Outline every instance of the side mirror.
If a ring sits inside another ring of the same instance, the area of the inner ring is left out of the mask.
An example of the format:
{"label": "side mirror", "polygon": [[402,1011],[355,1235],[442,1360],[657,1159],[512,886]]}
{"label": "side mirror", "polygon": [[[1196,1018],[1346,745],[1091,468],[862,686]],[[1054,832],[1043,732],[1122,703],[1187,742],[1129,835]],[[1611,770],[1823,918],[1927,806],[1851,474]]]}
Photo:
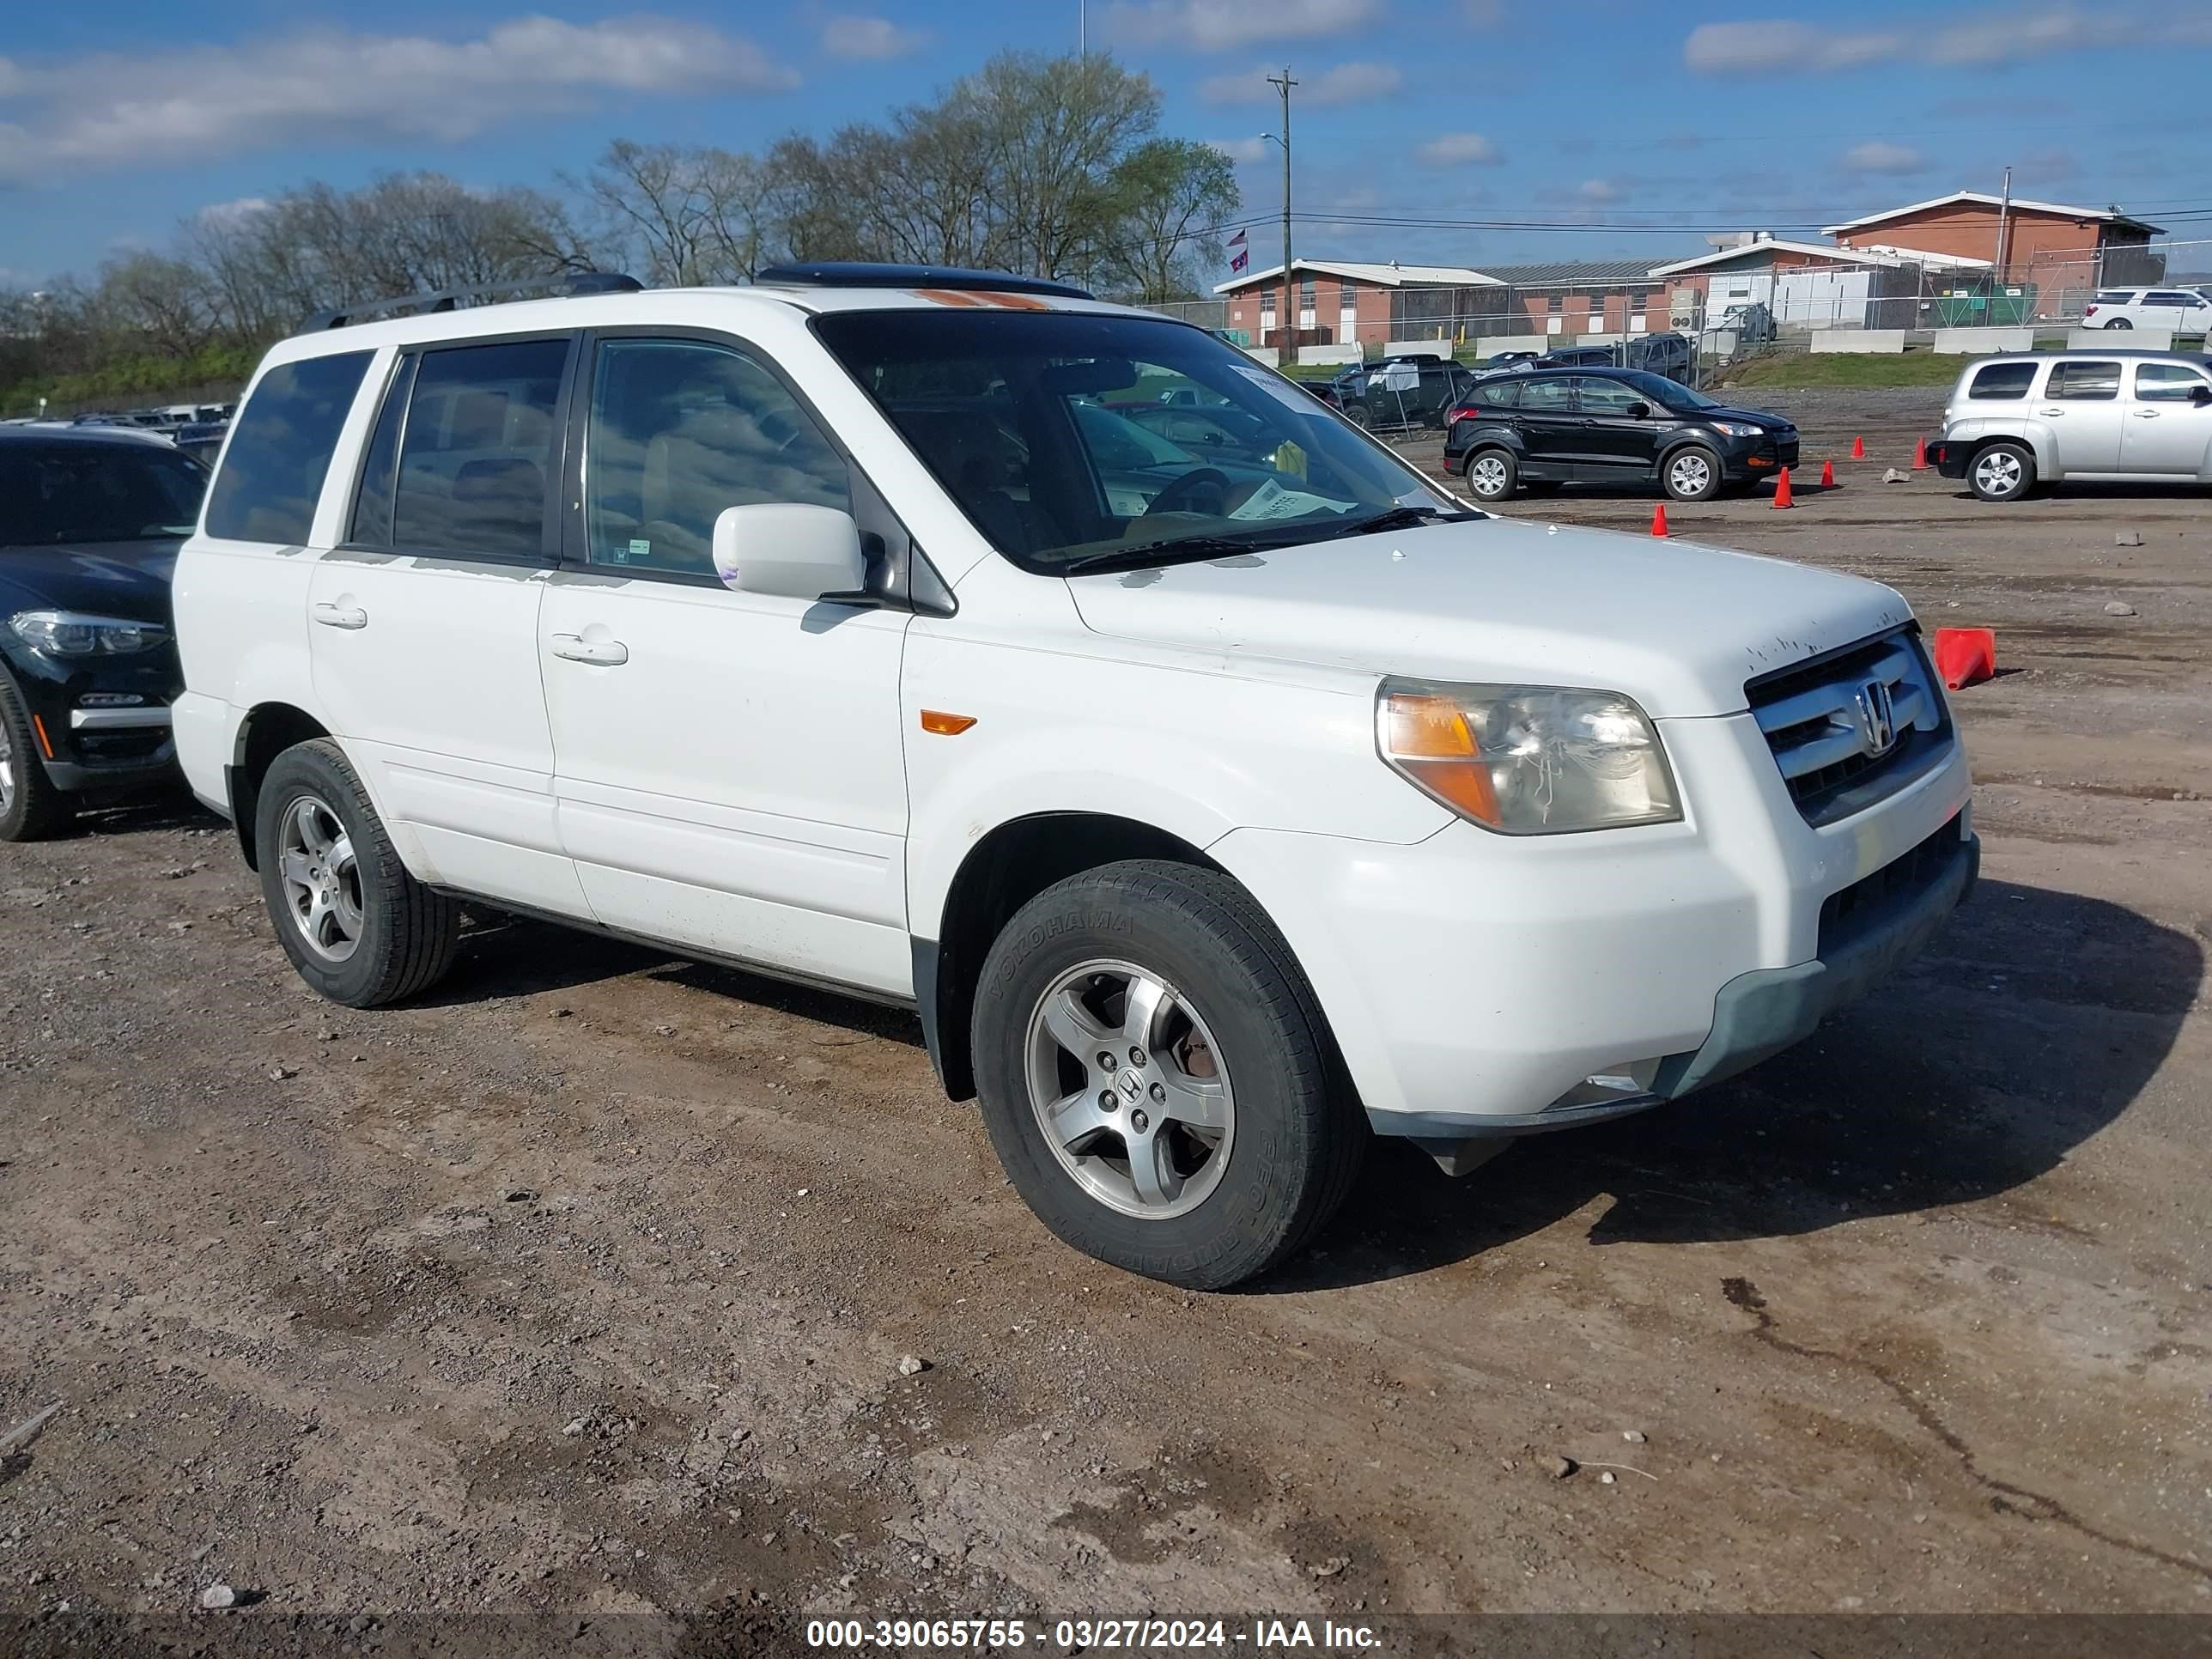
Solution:
{"label": "side mirror", "polygon": [[776,503],[739,506],[725,509],[714,523],[712,555],[717,577],[732,591],[808,600],[858,596],[866,575],[857,524],[848,512],[819,506]]}
{"label": "side mirror", "polygon": [[2199,383],[2191,388],[2190,399],[2192,404],[2201,407],[2212,403],[2212,386]]}
{"label": "side mirror", "polygon": [[1643,400],[1633,400],[1627,404],[1624,412],[1627,417],[1633,419],[1642,419],[1649,417],[1652,411],[1650,404]]}

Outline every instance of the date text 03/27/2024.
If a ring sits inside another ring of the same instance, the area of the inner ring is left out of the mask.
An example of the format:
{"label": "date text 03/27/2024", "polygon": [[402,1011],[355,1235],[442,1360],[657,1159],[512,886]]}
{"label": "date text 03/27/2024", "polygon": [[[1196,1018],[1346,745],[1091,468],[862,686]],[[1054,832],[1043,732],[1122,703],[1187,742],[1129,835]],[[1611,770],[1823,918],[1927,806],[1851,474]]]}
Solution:
{"label": "date text 03/27/2024", "polygon": [[1224,1650],[1241,1648],[1256,1651],[1306,1650],[1358,1650],[1379,1647],[1380,1638],[1370,1626],[1302,1619],[1218,1620],[1064,1619],[1048,1624],[1018,1619],[847,1620],[809,1620],[805,1635],[808,1646],[821,1649],[1004,1652],[1049,1644],[1063,1651]]}

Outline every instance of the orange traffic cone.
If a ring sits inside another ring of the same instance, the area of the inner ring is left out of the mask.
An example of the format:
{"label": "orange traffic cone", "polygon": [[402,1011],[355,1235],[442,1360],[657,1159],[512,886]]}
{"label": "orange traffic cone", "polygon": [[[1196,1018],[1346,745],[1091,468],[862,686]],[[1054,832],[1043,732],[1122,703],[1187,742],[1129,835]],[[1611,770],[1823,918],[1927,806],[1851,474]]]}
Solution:
{"label": "orange traffic cone", "polygon": [[1863,436],[1855,435],[1850,454],[1852,459],[1863,459],[1866,456]]}
{"label": "orange traffic cone", "polygon": [[1820,480],[1820,487],[1824,489],[1829,489],[1836,487],[1836,480],[1832,459],[1824,461],[1823,470]]}
{"label": "orange traffic cone", "polygon": [[1926,440],[1924,436],[1917,440],[1913,460],[1911,464],[1912,470],[1926,470],[1928,465]]}
{"label": "orange traffic cone", "polygon": [[1656,506],[1649,533],[1654,538],[1667,538],[1670,534],[1665,506],[1662,501]]}
{"label": "orange traffic cone", "polygon": [[1778,474],[1772,507],[1777,509],[1789,508],[1795,506],[1789,471],[1785,466]]}

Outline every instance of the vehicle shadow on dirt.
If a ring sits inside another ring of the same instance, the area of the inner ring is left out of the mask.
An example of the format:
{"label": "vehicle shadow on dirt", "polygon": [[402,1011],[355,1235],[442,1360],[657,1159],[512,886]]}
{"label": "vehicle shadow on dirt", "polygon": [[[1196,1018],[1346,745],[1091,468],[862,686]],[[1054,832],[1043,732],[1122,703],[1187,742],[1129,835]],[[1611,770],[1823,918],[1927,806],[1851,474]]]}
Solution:
{"label": "vehicle shadow on dirt", "polygon": [[2166,1060],[2204,978],[2204,951],[2196,939],[2105,901],[1986,880],[1923,957],[1893,986],[1833,1018],[1804,1044],[1726,1084],[1620,1124],[1533,1138],[1461,1181],[1448,1179],[1407,1142],[1379,1143],[1342,1218],[1317,1241],[1319,1250],[1251,1288],[1264,1294],[1340,1287],[1443,1267],[1553,1224],[1599,1200],[1611,1200],[1589,1229],[1592,1243],[1707,1243],[1799,1235],[1850,1221],[1987,1199],[2033,1181],[2126,1110]]}

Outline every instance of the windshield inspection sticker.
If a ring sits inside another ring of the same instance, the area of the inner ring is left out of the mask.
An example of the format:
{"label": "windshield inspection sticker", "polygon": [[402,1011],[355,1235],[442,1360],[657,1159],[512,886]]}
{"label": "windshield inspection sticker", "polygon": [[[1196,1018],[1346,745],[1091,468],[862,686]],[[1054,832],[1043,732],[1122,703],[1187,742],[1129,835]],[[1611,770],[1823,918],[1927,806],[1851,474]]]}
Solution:
{"label": "windshield inspection sticker", "polygon": [[1233,520],[1249,521],[1293,519],[1323,511],[1343,512],[1346,505],[1303,491],[1285,489],[1271,478],[1263,480],[1249,496],[1227,515]]}
{"label": "windshield inspection sticker", "polygon": [[1310,417],[1316,412],[1313,404],[1305,395],[1270,371],[1252,365],[1233,364],[1232,371],[1260,388],[1295,413]]}

